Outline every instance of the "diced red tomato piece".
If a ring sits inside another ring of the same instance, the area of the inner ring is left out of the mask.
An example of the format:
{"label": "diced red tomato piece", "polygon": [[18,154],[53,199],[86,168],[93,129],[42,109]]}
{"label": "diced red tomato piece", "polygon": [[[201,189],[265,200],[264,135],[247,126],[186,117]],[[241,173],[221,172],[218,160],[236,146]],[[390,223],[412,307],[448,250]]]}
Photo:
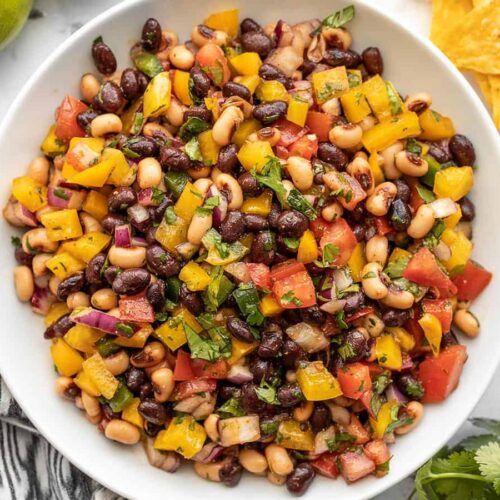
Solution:
{"label": "diced red tomato piece", "polygon": [[419,378],[424,388],[425,392],[422,401],[425,403],[434,403],[442,401],[457,387],[462,370],[467,357],[467,350],[465,346],[461,345],[454,345],[446,348],[437,356],[429,356],[419,365]]}
{"label": "diced red tomato piece", "polygon": [[63,100],[57,111],[55,131],[54,131],[57,138],[65,142],[69,141],[72,137],[85,137],[85,131],[77,124],[77,115],[85,110],[89,107],[79,100],[73,97],[68,95]]}
{"label": "diced red tomato piece", "polygon": [[316,304],[316,295],[314,285],[310,276],[307,271],[302,271],[280,279],[280,280],[275,281],[272,290],[275,297],[282,307],[286,309],[304,308]]}
{"label": "diced red tomato piece", "polygon": [[217,379],[223,379],[226,377],[228,370],[227,364],[224,359],[220,359],[214,362],[210,362],[205,360],[199,359],[191,359],[191,367],[195,377],[205,377]]}
{"label": "diced red tomato piece", "polygon": [[379,217],[373,217],[373,222],[378,234],[379,235],[383,236],[390,233],[394,232],[394,228],[389,224],[387,217],[383,216]]}
{"label": "diced red tomato piece", "polygon": [[368,458],[372,460],[376,465],[380,465],[384,464],[389,461],[391,457],[389,449],[386,443],[381,439],[376,439],[371,441],[364,445],[364,451]]}
{"label": "diced red tomato piece", "polygon": [[270,278],[273,283],[296,273],[306,271],[304,264],[295,260],[291,259],[277,265],[273,267],[270,273]]}
{"label": "diced red tomato piece", "polygon": [[337,199],[340,204],[346,209],[352,211],[358,204],[360,202],[368,196],[356,178],[345,172],[328,171],[324,176],[325,184],[333,191],[338,192]]}
{"label": "diced red tomato piece", "polygon": [[351,415],[349,424],[345,425],[345,424],[340,425],[342,431],[349,434],[355,438],[355,444],[363,444],[369,441],[370,437],[368,432],[361,423],[356,415],[352,414]]}
{"label": "diced red tomato piece", "polygon": [[358,319],[368,315],[374,313],[374,308],[372,307],[362,307],[355,312],[348,316],[346,316],[345,320],[348,324]]}
{"label": "diced red tomato piece", "polygon": [[227,60],[221,48],[217,45],[211,42],[209,42],[199,49],[196,54],[195,58],[198,63],[206,72],[215,85],[221,86],[228,82],[231,75]]}
{"label": "diced red tomato piece", "polygon": [[337,374],[337,378],[340,384],[344,396],[353,399],[360,399],[364,393],[371,392],[372,382],[368,366],[358,363],[350,363],[338,369]]}
{"label": "diced red tomato piece", "polygon": [[413,310],[414,312],[413,317],[407,320],[403,326],[415,339],[415,346],[412,351],[412,353],[417,353],[423,350],[422,347],[425,341],[425,336],[423,330],[418,321],[421,317],[421,312],[419,308],[415,307]]}
{"label": "diced red tomato piece", "polygon": [[450,279],[438,265],[435,257],[427,247],[421,247],[418,251],[411,259],[403,273],[403,277],[420,285],[431,287],[436,287],[439,291],[440,297],[444,298],[452,296],[456,294],[457,288]]}
{"label": "diced red tomato piece", "polygon": [[418,192],[418,188],[424,187],[415,179],[406,179],[410,187],[410,199],[409,204],[415,213],[419,207],[425,203]]}
{"label": "diced red tomato piece", "polygon": [[310,462],[312,466],[318,473],[322,475],[333,479],[337,478],[339,474],[339,470],[337,465],[337,461],[338,455],[333,453],[327,452],[322,454],[317,458]]}
{"label": "diced red tomato piece", "polygon": [[252,282],[259,288],[271,289],[271,275],[269,267],[267,265],[260,263],[247,263],[246,266]]}
{"label": "diced red tomato piece", "polygon": [[385,369],[376,363],[369,362],[365,361],[363,361],[360,363],[368,367],[371,379],[372,378],[379,376],[384,370]]}
{"label": "diced red tomato piece", "polygon": [[424,299],[422,302],[422,308],[425,313],[429,313],[433,315],[438,318],[441,323],[443,333],[447,333],[450,329],[453,315],[452,304],[449,299]]}
{"label": "diced red tomato piece", "polygon": [[306,126],[309,130],[309,131],[317,136],[318,141],[329,141],[329,132],[332,127],[333,123],[333,116],[327,113],[320,112],[314,111],[309,111],[307,115]]}
{"label": "diced red tomato piece", "polygon": [[338,248],[339,254],[335,257],[331,263],[336,266],[341,266],[347,263],[352,253],[357,245],[357,240],[352,230],[344,218],[339,218],[328,225],[320,239],[320,247],[322,251],[327,244],[333,245],[333,246]]}
{"label": "diced red tomato piece", "polygon": [[277,144],[279,146],[283,146],[287,148],[298,139],[303,136],[307,133],[307,129],[282,118],[275,122],[272,126],[279,130],[281,135],[280,140]]}
{"label": "diced red tomato piece", "polygon": [[289,148],[289,156],[298,156],[306,159],[310,159],[317,154],[318,146],[318,140],[314,137],[309,134],[300,138],[292,144]]}
{"label": "diced red tomato piece", "polygon": [[137,295],[125,296],[119,299],[120,318],[126,321],[152,323],[155,319],[154,310],[150,303],[147,299],[144,294],[139,294]]}
{"label": "diced red tomato piece", "polygon": [[458,290],[457,295],[459,300],[474,300],[486,287],[490,282],[493,274],[485,269],[473,260],[468,260],[465,265],[464,272],[453,280]]}
{"label": "diced red tomato piece", "polygon": [[191,380],[195,378],[192,368],[190,354],[180,349],[177,353],[176,361],[174,371],[174,381],[187,381]]}
{"label": "diced red tomato piece", "polygon": [[287,147],[281,145],[277,145],[275,148],[277,157],[283,160],[287,160],[289,158],[290,154],[288,148],[285,148]]}
{"label": "diced red tomato piece", "polygon": [[371,460],[362,450],[360,453],[352,451],[348,451],[341,454],[339,457],[341,468],[341,474],[347,482],[354,482],[374,472],[376,467],[375,461]]}
{"label": "diced red tomato piece", "polygon": [[193,395],[198,393],[209,392],[215,392],[217,383],[215,379],[206,379],[200,378],[179,383],[175,388],[173,394],[173,399],[177,401],[180,400],[185,399]]}
{"label": "diced red tomato piece", "polygon": [[310,228],[314,235],[317,240],[319,240],[323,235],[327,228],[329,227],[330,223],[321,217],[317,217],[317,218],[309,223]]}

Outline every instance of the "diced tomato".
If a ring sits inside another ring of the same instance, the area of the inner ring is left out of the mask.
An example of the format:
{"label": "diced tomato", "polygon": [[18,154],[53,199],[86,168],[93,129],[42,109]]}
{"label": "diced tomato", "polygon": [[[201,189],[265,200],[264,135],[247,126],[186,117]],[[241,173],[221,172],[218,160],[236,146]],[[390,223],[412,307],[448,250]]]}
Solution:
{"label": "diced tomato", "polygon": [[224,359],[220,359],[214,362],[210,362],[205,360],[199,359],[191,359],[191,367],[195,377],[205,377],[217,379],[223,379],[226,377],[228,370],[227,364]]}
{"label": "diced tomato", "polygon": [[329,132],[332,127],[333,123],[333,116],[327,113],[320,112],[314,111],[309,111],[307,115],[306,126],[309,130],[309,131],[317,136],[318,141],[329,141]]}
{"label": "diced tomato", "polygon": [[384,370],[385,369],[376,363],[369,362],[365,361],[363,361],[360,363],[368,367],[371,379],[372,378],[379,376]]}
{"label": "diced tomato", "polygon": [[57,138],[65,142],[69,141],[72,137],[85,137],[85,131],[77,124],[77,115],[85,110],[89,107],[79,100],[73,97],[68,95],[63,100],[57,111],[55,131],[54,131]]}
{"label": "diced tomato", "polygon": [[247,263],[246,266],[251,279],[254,284],[259,288],[264,288],[269,290],[271,287],[271,275],[269,267],[267,265],[260,263]]}
{"label": "diced tomato", "polygon": [[289,156],[298,156],[306,159],[310,159],[317,154],[318,146],[318,139],[313,135],[309,134],[300,138],[292,144],[289,148]]}
{"label": "diced tomato", "polygon": [[174,381],[187,381],[191,380],[195,378],[192,368],[190,355],[186,352],[181,349],[177,351],[177,356],[174,371]]}
{"label": "diced tomato", "polygon": [[217,45],[215,43],[209,42],[199,49],[196,54],[195,58],[198,63],[206,72],[215,85],[221,86],[228,82],[231,75],[227,60],[221,48]]}
{"label": "diced tomato", "polygon": [[419,193],[417,188],[423,187],[418,181],[418,180],[409,178],[411,179],[407,179],[410,189],[410,198],[409,205],[415,213],[419,207],[424,204],[424,201],[421,197]]}
{"label": "diced tomato", "polygon": [[340,384],[344,396],[353,399],[360,399],[364,393],[371,392],[372,382],[368,366],[358,363],[350,363],[338,369],[337,374],[337,378]]}
{"label": "diced tomato", "polygon": [[362,307],[355,312],[350,315],[345,317],[345,322],[350,323],[354,321],[370,314],[374,313],[374,308],[372,307]]}
{"label": "diced tomato", "polygon": [[458,290],[457,295],[459,300],[474,300],[484,289],[488,285],[492,278],[492,273],[488,271],[472,260],[468,260],[465,265],[464,272],[453,280]]}
{"label": "diced tomato", "polygon": [[360,202],[367,197],[367,193],[366,193],[357,179],[349,174],[344,172],[330,171],[324,175],[325,184],[333,191],[338,192],[337,199],[340,204],[346,209],[352,211],[358,204]]}
{"label": "diced tomato", "polygon": [[372,460],[376,465],[380,465],[384,464],[389,461],[391,457],[389,449],[385,442],[381,439],[376,439],[371,441],[364,445],[364,451],[368,458]]}
{"label": "diced tomato", "polygon": [[318,473],[322,475],[333,479],[337,478],[339,474],[339,470],[337,465],[337,461],[338,455],[333,453],[327,452],[322,454],[317,458],[310,462],[312,466]]}
{"label": "diced tomato", "polygon": [[368,432],[361,423],[358,418],[355,414],[351,414],[350,420],[349,424],[339,424],[342,431],[349,434],[355,438],[355,444],[363,444],[369,441],[370,437]]}
{"label": "diced tomato", "polygon": [[438,318],[441,323],[443,333],[447,333],[450,329],[453,315],[452,304],[449,299],[424,299],[422,302],[422,308],[425,313],[429,313],[433,315]]}
{"label": "diced tomato", "polygon": [[343,218],[339,218],[328,225],[323,234],[320,240],[320,247],[322,251],[327,244],[332,245],[338,249],[339,253],[333,260],[331,263],[336,266],[341,266],[347,263],[358,242],[353,232],[347,222]]}
{"label": "diced tomato", "polygon": [[348,451],[341,454],[339,458],[341,469],[341,474],[347,482],[354,482],[374,472],[376,467],[375,462],[369,458],[362,450],[360,453],[353,451]]}
{"label": "diced tomato", "polygon": [[411,259],[403,273],[403,277],[420,285],[431,287],[436,287],[439,291],[440,297],[445,298],[455,295],[457,291],[457,288],[450,279],[438,265],[435,257],[427,247],[421,247],[418,251]]}
{"label": "diced tomato", "polygon": [[126,321],[152,323],[155,319],[154,310],[150,303],[147,299],[144,294],[139,294],[137,295],[125,296],[119,299],[120,318]]}
{"label": "diced tomato", "polygon": [[277,265],[273,267],[270,273],[270,278],[273,283],[296,273],[306,271],[304,264],[295,260],[291,259]]}
{"label": "diced tomato", "polygon": [[387,217],[383,216],[379,217],[373,217],[373,222],[378,234],[379,235],[384,236],[387,234],[394,232],[394,228],[389,224]]}
{"label": "diced tomato", "polygon": [[177,385],[176,386],[173,393],[173,399],[177,401],[180,400],[185,399],[193,395],[198,393],[209,392],[215,392],[217,383],[215,379],[207,379],[199,378],[201,379],[196,379],[182,382]]}
{"label": "diced tomato", "polygon": [[414,337],[415,341],[415,346],[412,351],[412,353],[417,353],[423,351],[421,350],[427,351],[427,348],[421,349],[425,342],[425,336],[423,330],[418,321],[421,317],[421,311],[416,306],[413,310],[414,312],[413,317],[407,320],[404,324],[404,328]]}
{"label": "diced tomato", "polygon": [[272,290],[275,297],[283,308],[287,309],[304,308],[316,304],[316,297],[314,285],[310,276],[307,271],[302,271],[280,279],[274,283]]}
{"label": "diced tomato", "polygon": [[454,345],[446,348],[437,356],[429,356],[420,364],[418,376],[424,388],[425,392],[422,401],[425,403],[434,403],[442,401],[457,387],[464,364],[467,358],[467,350],[465,346],[461,345]]}
{"label": "diced tomato", "polygon": [[279,145],[278,144],[275,148],[277,157],[283,160],[287,160],[289,158],[290,154],[289,150],[285,146]]}
{"label": "diced tomato", "polygon": [[303,136],[307,133],[307,129],[299,126],[283,118],[275,122],[272,126],[279,130],[281,135],[280,140],[277,144],[279,146],[283,146],[287,148],[293,143]]}
{"label": "diced tomato", "polygon": [[330,223],[321,217],[317,217],[317,218],[309,223],[310,228],[312,231],[316,239],[319,240],[323,235],[327,228],[329,227]]}

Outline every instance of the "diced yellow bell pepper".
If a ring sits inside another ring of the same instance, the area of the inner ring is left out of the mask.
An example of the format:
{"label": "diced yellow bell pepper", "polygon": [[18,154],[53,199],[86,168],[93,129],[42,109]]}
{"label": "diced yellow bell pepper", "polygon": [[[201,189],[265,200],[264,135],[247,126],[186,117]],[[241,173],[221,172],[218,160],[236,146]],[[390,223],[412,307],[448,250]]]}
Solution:
{"label": "diced yellow bell pepper", "polygon": [[463,267],[469,259],[473,249],[473,243],[461,232],[457,232],[451,229],[446,229],[443,233],[441,239],[451,250],[451,256],[447,261],[442,261],[447,270],[451,272],[455,269]]}
{"label": "diced yellow bell pepper", "polygon": [[[125,111],[121,114],[122,128],[122,133],[129,135],[135,135],[141,132],[140,130],[136,130],[136,113],[140,112],[143,105],[143,98],[141,97],[132,101]],[[141,129],[144,124],[144,119],[141,124]]]}
{"label": "diced yellow bell pepper", "polygon": [[258,86],[261,82],[260,76],[256,75],[247,75],[245,76],[238,76],[233,79],[236,83],[243,85],[248,88],[252,95],[255,92]]}
{"label": "diced yellow bell pepper", "polygon": [[105,333],[85,325],[80,324],[76,324],[63,336],[68,345],[81,352],[92,354],[96,350],[95,343],[106,334]]}
{"label": "diced yellow bell pepper", "polygon": [[376,338],[375,352],[377,359],[379,365],[389,369],[399,371],[402,366],[402,358],[401,349],[399,345],[391,334],[384,334]]}
{"label": "diced yellow bell pepper", "polygon": [[90,379],[106,399],[111,399],[118,388],[119,382],[107,368],[100,354],[96,352],[90,357],[83,362],[83,369]]}
{"label": "diced yellow bell pepper", "polygon": [[442,325],[439,319],[434,315],[430,313],[424,313],[418,321],[424,332],[425,337],[430,345],[432,352],[434,356],[438,356],[440,351],[440,347],[442,336]]}
{"label": "diced yellow bell pepper", "polygon": [[205,20],[203,24],[215,30],[220,30],[225,32],[232,38],[236,37],[238,33],[239,25],[239,9],[231,9],[210,14]]}
{"label": "diced yellow bell pepper", "polygon": [[363,242],[359,242],[356,246],[347,263],[351,271],[351,275],[354,282],[361,282],[361,275],[363,267],[366,265],[365,246]]}
{"label": "diced yellow bell pepper", "polygon": [[55,125],[52,125],[49,130],[40,147],[41,151],[47,156],[53,158],[59,155],[63,154],[67,151],[68,145],[56,137],[55,132]]}
{"label": "diced yellow bell pepper", "polygon": [[47,235],[50,241],[61,241],[80,237],[83,233],[78,214],[77,209],[66,209],[52,212],[42,215],[41,221],[47,230]]}
{"label": "diced yellow bell pepper", "polygon": [[239,242],[249,250],[250,250],[254,239],[254,235],[251,233],[247,233],[241,238],[240,238]]}
{"label": "diced yellow bell pepper", "polygon": [[211,129],[198,134],[198,141],[204,164],[210,166],[214,165],[218,162],[218,157],[221,146],[216,143],[213,138],[212,131]]}
{"label": "diced yellow bell pepper", "polygon": [[130,177],[134,177],[133,173],[136,169],[129,166],[123,152],[117,149],[111,148],[104,148],[102,155],[102,161],[111,160],[113,164],[113,167],[107,181],[110,184],[117,186],[129,186],[132,182]]}
{"label": "diced yellow bell pepper", "polygon": [[68,250],[74,257],[87,263],[96,255],[102,251],[107,246],[111,240],[111,236],[104,233],[94,231],[85,234],[71,245]]}
{"label": "diced yellow bell pepper", "polygon": [[203,202],[203,196],[199,189],[191,183],[189,181],[185,186],[183,191],[181,195],[177,201],[174,207],[174,211],[177,216],[187,221],[191,220],[195,212],[198,207],[202,206]]}
{"label": "diced yellow bell pepper", "polygon": [[322,104],[331,99],[340,96],[349,90],[349,82],[345,66],[340,66],[325,71],[317,72],[312,74],[312,80],[315,97],[317,103]]}
{"label": "diced yellow bell pepper", "polygon": [[167,451],[175,451],[187,459],[191,458],[199,452],[203,446],[206,438],[206,433],[203,427],[195,421],[193,417],[189,415],[183,415],[172,419],[167,429],[159,432],[154,442],[154,448]]}
{"label": "diced yellow bell pepper", "polygon": [[138,411],[138,407],[141,402],[140,398],[133,398],[131,402],[122,410],[121,418],[126,421],[136,426],[142,430],[143,428],[144,420],[142,416]]}
{"label": "diced yellow bell pepper", "polygon": [[207,288],[211,281],[210,275],[203,269],[200,265],[193,261],[189,261],[181,270],[179,274],[179,279],[184,282],[189,290],[194,291],[199,291],[203,290]]}
{"label": "diced yellow bell pepper", "polygon": [[187,231],[189,226],[189,222],[180,217],[177,217],[173,224],[168,224],[165,219],[163,219],[156,231],[155,236],[156,240],[166,249],[170,252],[176,252],[176,246],[186,241],[187,237]]}
{"label": "diced yellow bell pepper", "polygon": [[289,95],[286,89],[282,83],[276,80],[262,80],[258,86],[255,92],[256,97],[262,102],[266,102],[275,100],[279,100],[288,101]]}
{"label": "diced yellow bell pepper", "polygon": [[418,115],[412,112],[405,112],[387,121],[376,125],[370,129],[366,130],[363,134],[362,142],[366,149],[371,153],[375,153],[388,147],[398,140],[417,135],[421,132],[418,120]]}
{"label": "diced yellow bell pepper", "polygon": [[256,141],[243,144],[237,155],[240,162],[245,169],[249,171],[255,168],[259,174],[268,161],[270,157],[275,157],[270,143],[266,141]]}
{"label": "diced yellow bell pepper", "polygon": [[72,256],[69,252],[63,251],[50,259],[46,261],[45,266],[49,269],[61,280],[78,272],[86,268],[86,264]]}
{"label": "diced yellow bell pepper", "polygon": [[419,120],[422,131],[418,139],[434,141],[449,138],[455,135],[455,130],[454,125],[451,119],[441,115],[435,111],[430,109],[428,109],[419,115]]}
{"label": "diced yellow bell pepper", "polygon": [[245,52],[230,59],[230,64],[235,71],[239,75],[247,76],[258,75],[260,66],[263,64],[257,52]]}
{"label": "diced yellow bell pepper", "polygon": [[321,401],[331,399],[339,396],[343,394],[338,381],[327,369],[324,365],[322,361],[314,361],[303,365],[298,368],[296,374],[298,383],[305,397],[309,401]]}
{"label": "diced yellow bell pepper", "polygon": [[232,350],[231,357],[227,359],[227,362],[230,366],[238,362],[238,361],[258,348],[260,342],[246,343],[242,342],[234,337],[231,337],[232,346]]}
{"label": "diced yellow bell pepper", "polygon": [[77,184],[86,187],[102,187],[107,181],[114,167],[114,162],[110,157],[109,159],[103,160],[97,164],[78,173],[69,179],[71,183]]}
{"label": "diced yellow bell pepper", "polygon": [[260,301],[259,308],[262,314],[266,317],[270,317],[275,316],[279,314],[284,310],[279,303],[272,294],[268,294],[263,297]]}
{"label": "diced yellow bell pepper", "polygon": [[66,155],[62,170],[62,175],[65,179],[69,179],[76,175],[80,170],[77,170],[68,160],[68,158],[76,147],[83,145],[90,149],[92,152],[100,154],[103,150],[105,142],[103,138],[97,138],[75,137],[70,140],[69,147],[68,151]]}
{"label": "diced yellow bell pepper", "polygon": [[189,88],[190,73],[185,71],[175,70],[174,75],[173,90],[176,97],[180,100],[183,105],[189,106],[193,104],[192,99],[190,95]]}
{"label": "diced yellow bell pepper", "polygon": [[91,190],[88,194],[82,206],[83,211],[100,221],[107,215],[108,211],[107,197],[95,190]]}
{"label": "diced yellow bell pepper", "polygon": [[51,355],[58,372],[62,375],[68,377],[75,375],[81,370],[83,361],[82,357],[74,348],[69,345],[62,339],[58,337],[51,346]]}
{"label": "diced yellow bell pepper", "polygon": [[92,396],[97,397],[101,396],[101,392],[99,390],[84,371],[82,369],[77,375],[74,379],[75,384],[83,391]]}
{"label": "diced yellow bell pepper", "polygon": [[350,123],[358,123],[371,113],[370,107],[360,87],[355,87],[340,97],[341,103],[345,114]]}
{"label": "diced yellow bell pepper", "polygon": [[295,98],[290,100],[287,111],[286,119],[291,122],[296,124],[301,127],[304,127],[307,118],[307,114],[309,109],[309,103],[306,101]]}
{"label": "diced yellow bell pepper", "polygon": [[273,194],[271,190],[265,190],[260,196],[253,198],[249,198],[245,199],[241,208],[241,212],[245,213],[249,213],[264,216],[262,217],[266,217],[270,214],[271,209]]}
{"label": "diced yellow bell pepper", "polygon": [[457,209],[455,213],[449,216],[444,218],[443,220],[445,224],[448,229],[453,229],[458,223],[462,217],[462,211],[460,206],[458,203],[454,203]]}
{"label": "diced yellow bell pepper", "polygon": [[375,152],[370,154],[369,159],[369,165],[374,177],[375,184],[376,186],[381,183],[385,181],[385,177],[382,169],[379,163],[378,158],[378,154]]}
{"label": "diced yellow bell pepper", "polygon": [[29,211],[34,212],[47,205],[47,188],[30,177],[26,176],[14,178],[12,184],[12,194],[17,201],[26,207]]}
{"label": "diced yellow bell pepper", "polygon": [[392,252],[389,258],[389,262],[393,262],[399,259],[404,258],[411,257],[412,254],[406,250],[402,249],[403,248],[396,247]]}
{"label": "diced yellow bell pepper", "polygon": [[204,102],[207,109],[212,112],[212,113],[214,120],[217,120],[220,115],[220,109],[219,100],[215,97],[206,97],[205,99],[204,97]]}
{"label": "diced yellow bell pepper", "polygon": [[318,246],[314,235],[311,230],[306,230],[300,239],[297,254],[297,261],[305,263],[310,263],[318,258]]}
{"label": "diced yellow bell pepper", "polygon": [[281,422],[279,425],[276,439],[279,444],[285,448],[304,451],[313,451],[315,447],[314,444],[314,434],[308,424],[304,431],[303,428],[304,424],[292,419],[288,419]]}
{"label": "diced yellow bell pepper", "polygon": [[372,417],[369,418],[370,424],[373,430],[373,437],[378,439],[382,439],[386,431],[387,427],[391,424],[392,420],[392,412],[394,407],[398,406],[397,401],[391,400],[384,403],[381,407],[377,415],[376,420]]}
{"label": "diced yellow bell pepper", "polygon": [[362,74],[361,70],[353,69],[348,69],[347,72],[349,83],[350,88],[359,87],[363,83],[362,78]]}
{"label": "diced yellow bell pepper", "polygon": [[117,337],[114,341],[115,344],[123,347],[136,348],[143,348],[149,336],[153,333],[153,329],[150,324],[141,324],[141,329],[137,331],[130,338],[124,337]]}
{"label": "diced yellow bell pepper", "polygon": [[250,118],[245,120],[241,123],[233,134],[231,141],[233,143],[240,147],[244,144],[248,136],[262,128],[262,126],[260,122],[253,118]]}
{"label": "diced yellow bell pepper", "polygon": [[187,339],[183,323],[187,323],[196,333],[200,333],[203,329],[196,319],[186,308],[180,307],[173,314],[172,318],[167,321],[155,330],[154,336],[160,339],[163,343],[167,345],[172,352],[176,350],[187,342]]}
{"label": "diced yellow bell pepper", "polygon": [[385,82],[380,75],[375,75],[363,83],[360,89],[368,102],[373,112],[380,121],[386,120],[392,116],[388,93]]}
{"label": "diced yellow bell pepper", "polygon": [[155,76],[149,83],[144,93],[144,98],[143,111],[145,119],[152,117],[154,118],[164,115],[170,106],[171,100],[171,91],[172,87],[168,70]]}
{"label": "diced yellow bell pepper", "polygon": [[415,346],[416,342],[414,337],[405,329],[401,327],[386,327],[385,329],[393,336],[400,345],[402,350],[405,352],[411,351]]}
{"label": "diced yellow bell pepper", "polygon": [[50,306],[49,310],[47,314],[44,319],[44,324],[47,326],[51,325],[61,317],[69,312],[69,308],[65,302],[56,302]]}
{"label": "diced yellow bell pepper", "polygon": [[457,201],[467,194],[471,190],[474,183],[473,169],[469,166],[462,167],[451,167],[441,170],[436,173],[433,191],[440,198],[444,198],[448,197],[455,201]]}

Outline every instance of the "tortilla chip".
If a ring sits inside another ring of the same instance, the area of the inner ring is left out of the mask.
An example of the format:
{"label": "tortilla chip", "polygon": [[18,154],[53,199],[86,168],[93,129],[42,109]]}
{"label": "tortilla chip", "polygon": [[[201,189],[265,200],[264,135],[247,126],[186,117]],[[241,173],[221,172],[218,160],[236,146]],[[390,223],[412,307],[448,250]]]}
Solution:
{"label": "tortilla chip", "polygon": [[489,76],[489,79],[491,87],[491,91],[493,112],[493,119],[498,130],[500,130],[500,76],[497,75],[493,76]]}
{"label": "tortilla chip", "polygon": [[467,14],[440,38],[439,45],[446,54],[459,68],[471,70],[487,74],[500,74],[500,0],[493,0],[485,5],[475,8]]}
{"label": "tortilla chip", "polygon": [[440,42],[444,35],[473,8],[472,0],[433,0],[432,5],[432,15],[430,39],[437,45],[441,47]]}
{"label": "tortilla chip", "polygon": [[482,93],[487,105],[491,110],[492,107],[492,93],[490,80],[489,76],[481,73],[473,72],[474,77]]}

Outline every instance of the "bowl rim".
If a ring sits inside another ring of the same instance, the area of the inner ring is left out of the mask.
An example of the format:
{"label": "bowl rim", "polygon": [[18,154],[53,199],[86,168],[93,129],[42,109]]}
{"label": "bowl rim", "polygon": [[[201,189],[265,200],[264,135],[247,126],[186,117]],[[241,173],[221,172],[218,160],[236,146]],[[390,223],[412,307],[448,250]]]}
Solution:
{"label": "bowl rim", "polygon": [[[428,39],[421,35],[414,32],[401,21],[393,18],[380,7],[375,6],[366,0],[349,0],[349,4],[356,6],[360,5],[370,13],[381,16],[389,23],[395,25],[401,29],[411,38],[413,43],[422,46],[449,71],[450,75],[473,102],[478,109],[481,120],[480,125],[496,145],[495,149],[496,155],[500,158],[500,136],[487,109],[481,99],[466,78],[440,50]],[[40,65],[22,87],[12,103],[0,124],[0,139],[8,134],[8,126],[27,94],[36,86],[39,79],[54,62],[59,59],[73,42],[83,37],[96,26],[107,21],[115,15],[128,10],[138,4],[148,4],[157,0],[124,0],[94,17],[73,33],[50,54]],[[99,476],[92,468],[90,462],[81,461],[81,454],[67,446],[63,452],[56,443],[58,438],[45,429],[43,423],[39,428],[36,416],[27,411],[21,398],[18,398],[15,380],[5,373],[0,365],[0,372],[10,392],[23,411],[38,431],[57,451],[88,476],[112,491],[127,497],[129,493],[121,489],[119,484],[114,484],[103,475]],[[500,350],[498,350],[496,358],[481,375],[482,385],[481,389],[468,397],[468,408],[465,419],[447,427],[440,440],[419,451],[419,466],[425,462],[453,437],[476,406],[480,399],[484,394],[500,364]],[[378,481],[374,483],[369,494],[358,497],[359,500],[369,499],[389,489],[407,477],[389,474],[384,482]]]}

